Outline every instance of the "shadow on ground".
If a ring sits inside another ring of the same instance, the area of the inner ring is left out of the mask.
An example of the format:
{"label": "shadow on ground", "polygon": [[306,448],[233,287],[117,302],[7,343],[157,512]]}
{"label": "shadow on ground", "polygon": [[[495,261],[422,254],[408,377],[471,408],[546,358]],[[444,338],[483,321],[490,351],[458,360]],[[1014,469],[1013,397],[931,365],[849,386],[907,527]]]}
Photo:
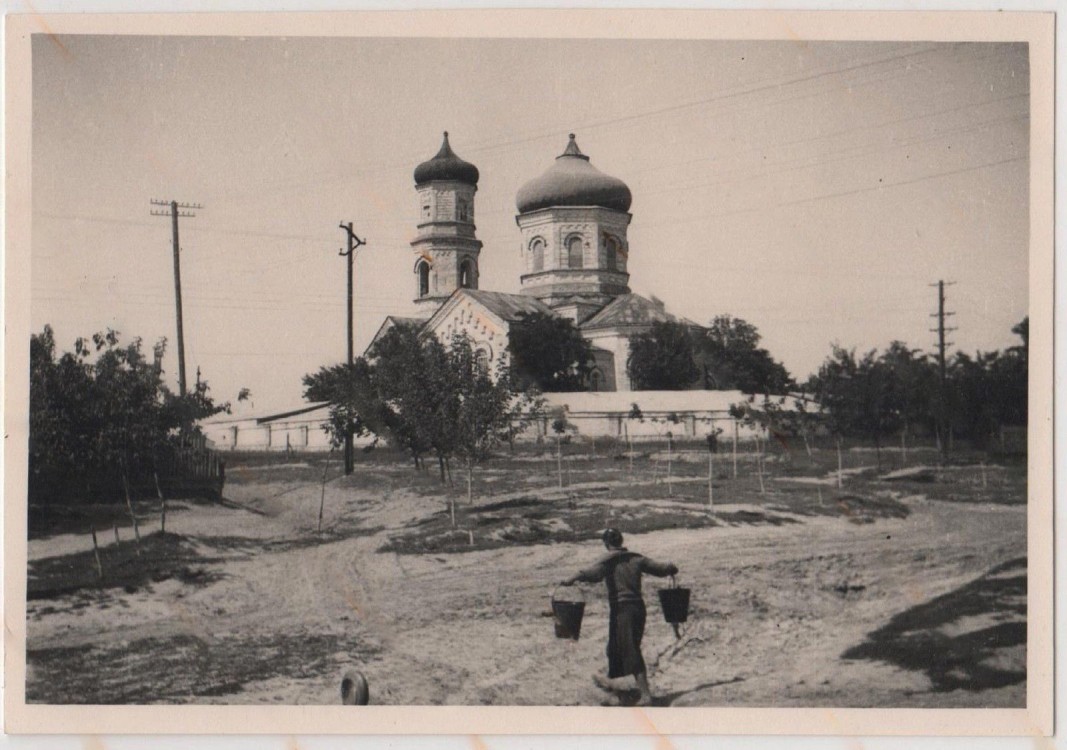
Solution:
{"label": "shadow on ground", "polygon": [[924,672],[931,681],[933,693],[959,689],[976,691],[1013,685],[1025,681],[1026,607],[1027,580],[1026,557],[1021,557],[999,565],[965,586],[895,615],[885,626],[869,634],[866,641],[846,651],[841,658],[853,660],[867,659],[885,662],[908,670]]}
{"label": "shadow on ground", "polygon": [[240,694],[246,685],[270,679],[309,680],[322,679],[336,671],[339,664],[354,658],[363,661],[377,657],[378,647],[366,643],[360,635],[299,632],[290,634],[186,635],[163,638],[149,638],[103,644],[29,650],[26,656],[32,672],[27,684],[27,703],[74,704],[118,704],[181,703],[203,697]]}
{"label": "shadow on ground", "polygon": [[[652,707],[671,707],[677,699],[681,697],[713,688],[742,682],[744,678],[738,677],[728,679],[709,682],[686,689],[664,694],[654,695],[652,703]],[[636,705],[640,697],[639,691],[635,689],[613,691],[605,703],[612,706],[629,707]]]}

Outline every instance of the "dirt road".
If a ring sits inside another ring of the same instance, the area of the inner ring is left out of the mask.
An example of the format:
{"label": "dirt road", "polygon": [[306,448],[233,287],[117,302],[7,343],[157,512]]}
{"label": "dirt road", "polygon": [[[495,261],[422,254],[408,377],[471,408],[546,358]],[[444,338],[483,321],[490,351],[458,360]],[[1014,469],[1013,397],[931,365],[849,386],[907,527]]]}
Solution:
{"label": "dirt road", "polygon": [[[29,699],[59,702],[194,702],[304,704],[338,703],[339,675],[353,665],[369,677],[372,702],[393,704],[594,705],[618,700],[594,688],[589,676],[603,665],[607,615],[602,588],[590,587],[581,641],[554,639],[551,619],[544,617],[553,584],[600,553],[596,543],[545,544],[448,554],[400,555],[378,551],[393,533],[440,509],[440,502],[397,486],[378,492],[328,485],[324,538],[314,534],[320,489],[310,483],[284,492],[250,483],[234,490],[233,499],[257,510],[196,506],[172,513],[167,524],[205,561],[192,582],[174,577],[124,591],[121,587],[29,601]],[[662,582],[646,578],[649,618],[644,648],[659,705],[820,706],[1020,706],[1025,701],[1025,506],[950,503],[911,496],[907,516],[857,525],[842,517],[795,516],[795,523],[666,530],[627,537],[627,546],[681,566],[681,583],[693,589],[692,619],[678,641],[661,616],[654,591]],[[30,543],[30,561],[85,547],[83,537],[55,537]]]}

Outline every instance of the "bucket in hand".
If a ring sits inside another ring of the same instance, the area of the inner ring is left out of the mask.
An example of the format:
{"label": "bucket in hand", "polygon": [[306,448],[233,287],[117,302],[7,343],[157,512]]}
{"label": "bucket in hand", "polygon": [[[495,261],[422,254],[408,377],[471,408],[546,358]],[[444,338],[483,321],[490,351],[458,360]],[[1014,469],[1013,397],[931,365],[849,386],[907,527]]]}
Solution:
{"label": "bucket in hand", "polygon": [[561,600],[556,597],[557,588],[553,593],[551,599],[552,610],[554,618],[555,634],[557,638],[577,640],[579,639],[585,605],[584,596],[581,601]]}
{"label": "bucket in hand", "polygon": [[677,586],[674,576],[671,576],[671,588],[660,589],[658,593],[666,622],[672,624],[686,623],[688,617],[690,594],[690,589]]}

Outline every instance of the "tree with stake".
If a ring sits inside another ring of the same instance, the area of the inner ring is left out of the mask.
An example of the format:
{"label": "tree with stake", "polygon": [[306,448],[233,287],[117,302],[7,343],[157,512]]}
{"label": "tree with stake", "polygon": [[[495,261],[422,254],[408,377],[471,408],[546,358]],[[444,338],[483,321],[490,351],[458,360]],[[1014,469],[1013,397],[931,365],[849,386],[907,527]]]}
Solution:
{"label": "tree with stake", "polygon": [[672,452],[672,441],[673,435],[671,431],[667,431],[666,435],[667,439],[667,468],[666,479],[668,490],[668,494],[670,497],[673,493],[672,489],[671,474]]}
{"label": "tree with stake", "polygon": [[844,436],[859,436],[874,439],[880,467],[881,459],[881,441],[884,435],[895,430],[900,423],[900,414],[893,397],[894,390],[899,390],[894,384],[894,375],[891,368],[878,360],[873,349],[858,360],[854,351],[834,345],[831,356],[823,363],[811,384],[817,400],[825,410],[827,423],[837,442],[839,487],[842,483],[841,443]]}
{"label": "tree with stake", "polygon": [[566,407],[561,407],[554,411],[554,418],[551,426],[556,435],[557,447],[558,487],[563,488],[562,455],[561,447],[563,434],[572,428],[566,418]]}
{"label": "tree with stake", "polygon": [[708,447],[708,494],[709,514],[714,515],[714,504],[713,481],[714,474],[713,461],[714,455],[717,449],[717,437],[722,432],[721,428],[716,428],[707,434],[706,438]]}
{"label": "tree with stake", "polygon": [[467,470],[467,503],[472,503],[473,468],[491,456],[493,451],[503,444],[512,430],[522,432],[542,405],[535,391],[516,392],[512,387],[510,374],[502,358],[498,364],[496,378],[483,368],[469,338],[462,334],[454,334],[447,351],[448,373],[453,396],[445,405],[448,410],[444,422],[452,426],[452,449],[455,455],[463,461]]}
{"label": "tree with stake", "polygon": [[629,472],[631,483],[633,480],[633,461],[634,453],[631,433],[629,427],[630,420],[636,419],[641,422],[644,422],[643,414],[638,404],[635,402],[631,404],[631,408],[626,420],[626,435],[628,446]]}

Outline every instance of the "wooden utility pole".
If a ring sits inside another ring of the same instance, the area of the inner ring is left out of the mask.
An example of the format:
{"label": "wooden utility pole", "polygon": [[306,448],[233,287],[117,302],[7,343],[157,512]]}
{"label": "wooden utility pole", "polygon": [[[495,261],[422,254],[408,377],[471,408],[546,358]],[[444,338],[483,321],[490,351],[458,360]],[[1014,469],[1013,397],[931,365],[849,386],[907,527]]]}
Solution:
{"label": "wooden utility pole", "polygon": [[203,208],[201,204],[187,203],[181,203],[173,200],[169,201],[152,199],[150,204],[160,206],[166,206],[168,210],[151,210],[150,214],[156,216],[170,216],[172,220],[172,240],[175,292],[179,370],[179,391],[182,398],[187,394],[186,379],[180,269],[179,217],[193,218],[197,215],[191,211]]}
{"label": "wooden utility pole", "polygon": [[951,429],[950,420],[948,416],[947,369],[946,349],[953,344],[946,341],[946,332],[956,330],[956,327],[946,327],[945,319],[956,314],[945,310],[945,287],[955,283],[940,280],[935,284],[929,285],[938,287],[938,311],[929,315],[938,319],[938,328],[929,330],[938,334],[937,353],[939,369],[939,425],[941,449],[943,455],[948,453],[948,434]]}
{"label": "wooden utility pole", "polygon": [[[347,233],[347,249],[341,249],[338,254],[347,258],[347,363],[351,367],[354,361],[353,340],[353,259],[356,249],[365,244],[365,240],[358,238],[353,232],[353,222],[346,224],[340,222],[339,227]],[[344,475],[351,475],[354,470],[354,450],[352,434],[346,430],[344,448]]]}

